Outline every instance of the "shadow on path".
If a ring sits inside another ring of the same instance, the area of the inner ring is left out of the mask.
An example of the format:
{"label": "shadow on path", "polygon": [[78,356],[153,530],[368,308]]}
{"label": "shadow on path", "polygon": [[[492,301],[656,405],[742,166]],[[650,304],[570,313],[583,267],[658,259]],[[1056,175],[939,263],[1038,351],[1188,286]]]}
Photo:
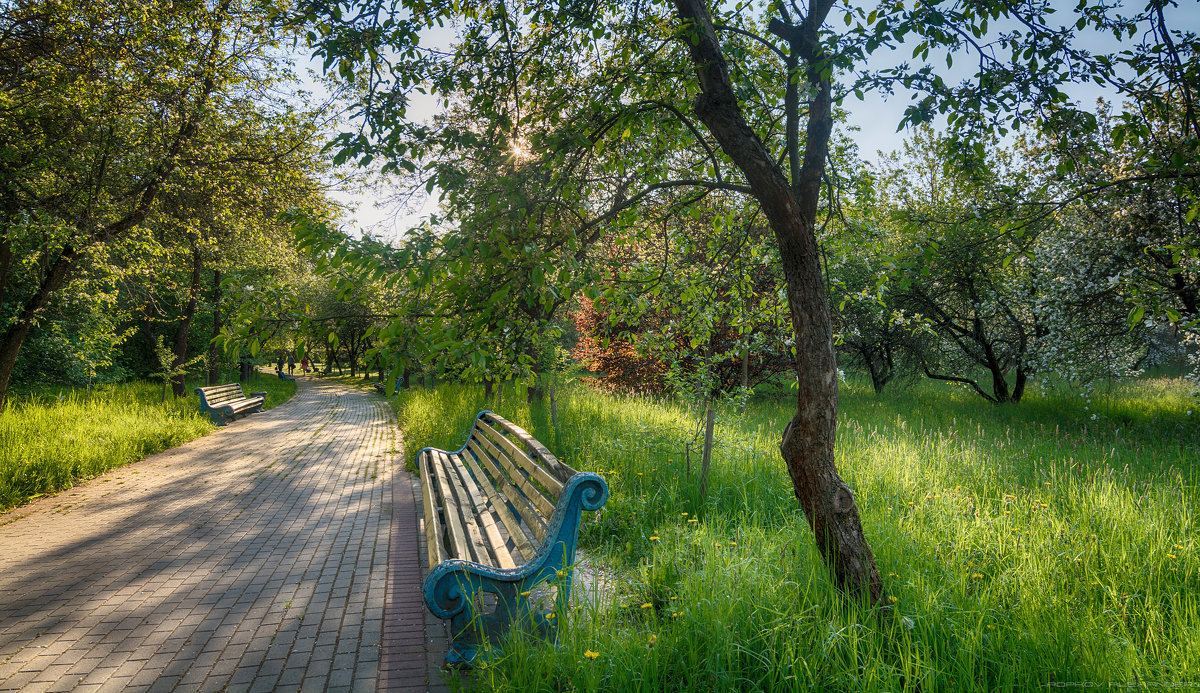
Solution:
{"label": "shadow on path", "polygon": [[398,459],[397,432],[387,405],[379,399],[340,385],[300,379],[298,394],[285,405],[241,419],[213,433],[14,511],[0,521],[22,516],[0,527],[0,690],[374,690],[378,681],[393,513],[393,468]]}

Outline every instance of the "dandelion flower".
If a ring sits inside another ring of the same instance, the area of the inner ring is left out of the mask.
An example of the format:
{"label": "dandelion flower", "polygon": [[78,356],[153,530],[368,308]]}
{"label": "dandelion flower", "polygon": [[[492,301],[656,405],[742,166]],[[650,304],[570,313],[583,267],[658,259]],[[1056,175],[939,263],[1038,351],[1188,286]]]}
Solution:
{"label": "dandelion flower", "polygon": [[1169,553],[1165,555],[1168,557],[1166,558],[1173,560],[1177,559],[1177,556],[1173,554]]}
{"label": "dandelion flower", "polygon": [[971,575],[973,579],[981,579],[984,577],[983,574],[979,573],[975,573]]}
{"label": "dandelion flower", "polygon": [[689,515],[689,513],[685,511],[681,513],[681,516],[685,517]]}
{"label": "dandelion flower", "polygon": [[520,592],[520,596],[525,597],[526,597],[530,596],[531,592],[532,591],[526,590],[528,591],[524,591]]}
{"label": "dandelion flower", "polygon": [[894,604],[898,602],[898,597],[897,597],[893,595],[889,597],[889,601]]}
{"label": "dandelion flower", "polygon": [[657,535],[653,535],[648,539],[651,541],[659,541],[660,539]]}
{"label": "dandelion flower", "polygon": [[562,578],[566,576],[566,571],[562,570],[558,570],[557,573],[557,577]]}
{"label": "dandelion flower", "polygon": [[652,603],[646,602],[648,603],[643,603],[640,608],[645,609],[649,609],[653,607]]}
{"label": "dandelion flower", "polygon": [[583,657],[594,660],[599,657],[599,653],[595,651],[589,650],[585,650]]}
{"label": "dandelion flower", "polygon": [[732,541],[728,544],[732,547],[736,547],[738,546],[737,542],[733,541]]}
{"label": "dandelion flower", "polygon": [[691,518],[687,521],[690,523],[698,523],[698,519],[696,518]]}

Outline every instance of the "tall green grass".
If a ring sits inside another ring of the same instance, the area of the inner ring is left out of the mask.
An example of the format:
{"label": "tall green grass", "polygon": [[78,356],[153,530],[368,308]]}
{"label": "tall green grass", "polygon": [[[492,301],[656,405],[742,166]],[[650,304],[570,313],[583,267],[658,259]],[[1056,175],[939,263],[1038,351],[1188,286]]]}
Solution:
{"label": "tall green grass", "polygon": [[[779,435],[794,409],[792,401],[754,401],[745,414],[727,410],[719,418],[710,494],[699,499],[695,453],[689,478],[685,453],[697,415],[670,401],[612,397],[581,388],[562,394],[557,431],[544,408],[511,396],[489,407],[527,427],[571,466],[604,473],[613,492],[607,506],[582,531],[581,548],[617,574],[616,588],[598,602],[563,615],[556,644],[518,636],[504,644],[504,654],[473,673],[474,685],[488,690],[721,690],[949,691],[1035,690],[1062,685],[1167,682],[1200,686],[1200,548],[1196,462],[1200,455],[1200,413],[1180,381],[1156,380],[1123,385],[1087,399],[1063,393],[1033,394],[1019,406],[994,407],[959,389],[929,384],[876,397],[854,382],[843,388],[837,449],[840,472],[855,491],[865,528],[888,592],[896,601],[891,617],[868,611],[838,595],[816,551],[778,452]],[[480,387],[444,386],[434,391],[404,391],[394,400],[410,458],[421,445],[458,448],[483,401]]]}
{"label": "tall green grass", "polygon": [[[0,512],[29,501],[67,488],[80,481],[203,435],[214,428],[207,416],[199,414],[197,398],[190,393],[198,383],[188,383],[188,396],[163,402],[161,383],[143,382],[97,386],[90,389],[48,388],[10,398],[0,416]],[[288,399],[295,393],[295,383],[259,375],[244,386],[250,391],[268,391],[267,409]]]}

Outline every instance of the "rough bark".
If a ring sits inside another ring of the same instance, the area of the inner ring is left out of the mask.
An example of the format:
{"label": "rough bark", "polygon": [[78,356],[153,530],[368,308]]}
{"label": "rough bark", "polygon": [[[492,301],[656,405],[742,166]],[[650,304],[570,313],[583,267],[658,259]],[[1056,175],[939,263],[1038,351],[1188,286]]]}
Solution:
{"label": "rough bark", "polygon": [[213,328],[212,341],[210,342],[208,362],[207,385],[213,385],[218,383],[220,379],[220,352],[215,340],[219,337],[222,325],[220,308],[222,295],[221,286],[221,270],[213,270]]}
{"label": "rough bark", "polygon": [[22,345],[40,312],[48,302],[52,294],[63,286],[77,256],[77,252],[73,246],[67,245],[62,251],[48,269],[36,292],[25,302],[17,319],[5,332],[0,347],[0,411],[4,407],[8,385]]}
{"label": "rough bark", "polygon": [[[192,253],[192,271],[190,279],[188,299],[185,305],[182,317],[176,331],[174,346],[174,359],[172,365],[172,370],[180,368],[187,361],[187,349],[191,323],[195,314],[201,281],[202,257],[198,246],[193,242]],[[183,397],[186,393],[186,374],[181,373],[172,379],[172,392],[175,397]]]}
{"label": "rough bark", "polygon": [[817,207],[832,124],[830,86],[814,66],[822,62],[817,33],[831,6],[831,0],[814,0],[800,26],[774,19],[771,27],[809,67],[809,80],[818,87],[809,108],[806,145],[801,169],[791,185],[767,148],[746,122],[735,96],[721,49],[704,0],[674,0],[701,87],[694,106],[695,112],[748,181],[774,233],[780,252],[795,337],[798,391],[797,412],[784,431],[780,448],[798,499],[805,512],[820,551],[840,588],[875,605],[885,601],[882,584],[863,531],[853,493],[837,474],[834,457],[838,394],[832,328],[814,231]]}

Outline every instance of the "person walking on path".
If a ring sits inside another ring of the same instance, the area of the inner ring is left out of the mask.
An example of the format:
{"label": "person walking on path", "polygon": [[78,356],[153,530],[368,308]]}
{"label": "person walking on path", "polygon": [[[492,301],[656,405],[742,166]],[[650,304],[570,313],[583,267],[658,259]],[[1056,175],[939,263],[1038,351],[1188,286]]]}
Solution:
{"label": "person walking on path", "polygon": [[290,375],[294,374],[295,362],[294,354],[290,353],[288,355],[288,374]]}
{"label": "person walking on path", "polygon": [[302,372],[307,375],[309,368],[309,362],[306,355],[302,359],[301,364]]}
{"label": "person walking on path", "polygon": [[284,363],[284,353],[282,350],[279,354],[277,365],[277,372],[281,377],[283,373]]}

